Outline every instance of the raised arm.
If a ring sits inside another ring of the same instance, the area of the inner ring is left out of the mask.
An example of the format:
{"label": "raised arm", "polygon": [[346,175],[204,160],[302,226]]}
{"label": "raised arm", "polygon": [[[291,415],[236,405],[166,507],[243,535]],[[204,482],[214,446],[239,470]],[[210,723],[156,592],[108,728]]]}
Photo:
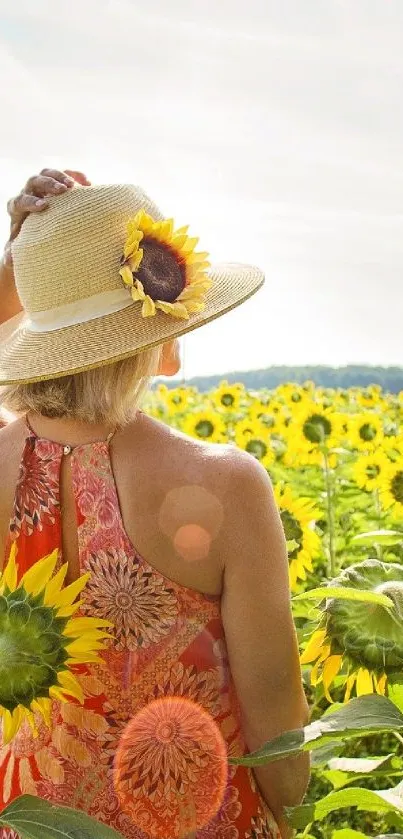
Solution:
{"label": "raised arm", "polygon": [[26,217],[33,212],[43,212],[48,206],[47,196],[61,194],[67,189],[72,187],[75,181],[83,185],[88,185],[89,181],[82,173],[71,170],[63,172],[51,169],[44,169],[40,174],[30,178],[20,194],[8,201],[7,210],[10,216],[10,236],[5,246],[3,256],[0,262],[0,324],[4,323],[19,313],[22,308],[15,285],[11,249],[12,243],[19,233]]}
{"label": "raised arm", "polygon": [[[284,532],[274,498],[270,480],[264,468],[249,455],[236,449],[233,455],[233,469],[231,489],[231,511],[224,529],[224,589],[222,601],[222,612],[231,670],[240,704],[244,735],[251,752],[281,733],[305,725],[308,719],[308,708],[302,685],[296,634],[291,611],[287,556]],[[309,781],[309,755],[282,760],[254,769],[258,785],[278,824],[284,838],[293,834],[284,819],[283,807],[301,803]]]}

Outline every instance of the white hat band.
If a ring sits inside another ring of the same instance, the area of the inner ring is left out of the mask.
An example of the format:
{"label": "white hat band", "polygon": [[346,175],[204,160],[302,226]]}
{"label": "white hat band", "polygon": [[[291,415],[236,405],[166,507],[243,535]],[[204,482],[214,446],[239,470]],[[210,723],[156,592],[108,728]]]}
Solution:
{"label": "white hat band", "polygon": [[83,323],[120,311],[133,304],[129,289],[123,287],[119,289],[115,289],[99,293],[86,298],[68,303],[55,308],[33,313],[24,323],[24,327],[34,333],[47,333],[78,324]]}

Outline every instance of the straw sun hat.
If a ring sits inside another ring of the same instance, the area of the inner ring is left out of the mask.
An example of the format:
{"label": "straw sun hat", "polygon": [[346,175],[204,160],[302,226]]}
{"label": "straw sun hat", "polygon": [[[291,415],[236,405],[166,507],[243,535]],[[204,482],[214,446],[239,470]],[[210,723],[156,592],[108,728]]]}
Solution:
{"label": "straw sun hat", "polygon": [[186,227],[175,232],[172,220],[166,220],[157,207],[140,188],[128,185],[104,185],[73,188],[61,196],[50,198],[48,210],[27,217],[13,247],[13,260],[16,285],[24,312],[0,328],[0,384],[27,383],[79,372],[119,360],[184,334],[231,310],[253,295],[264,282],[263,273],[255,267],[236,264],[224,264],[210,267],[206,254],[196,252],[197,240],[189,238]]}

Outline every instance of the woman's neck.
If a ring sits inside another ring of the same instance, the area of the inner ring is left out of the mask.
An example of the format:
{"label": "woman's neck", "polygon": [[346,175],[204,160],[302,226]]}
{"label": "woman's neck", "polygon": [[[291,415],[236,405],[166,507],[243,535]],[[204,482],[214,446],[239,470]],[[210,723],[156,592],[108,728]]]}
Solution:
{"label": "woman's neck", "polygon": [[105,441],[113,433],[114,429],[111,425],[105,422],[97,423],[86,423],[79,420],[68,418],[51,418],[38,414],[30,412],[27,416],[27,420],[28,424],[36,435],[65,445],[75,446],[98,441]]}

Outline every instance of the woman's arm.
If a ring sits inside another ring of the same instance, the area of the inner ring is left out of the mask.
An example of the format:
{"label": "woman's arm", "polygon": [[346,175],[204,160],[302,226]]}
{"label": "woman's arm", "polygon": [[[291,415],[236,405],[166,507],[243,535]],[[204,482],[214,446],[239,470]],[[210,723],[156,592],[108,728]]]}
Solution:
{"label": "woman's arm", "polygon": [[18,314],[22,308],[15,285],[11,249],[12,243],[19,233],[26,217],[33,212],[41,212],[48,207],[47,196],[61,194],[73,186],[75,181],[83,185],[89,185],[89,181],[82,173],[70,170],[61,173],[57,170],[45,169],[38,175],[31,177],[19,195],[9,200],[7,210],[10,216],[10,237],[5,246],[3,257],[0,262],[0,325]]}
{"label": "woman's arm", "polygon": [[[231,670],[241,709],[244,736],[251,751],[285,731],[303,726],[308,720],[308,708],[302,685],[296,634],[291,611],[288,562],[284,532],[269,478],[264,468],[250,456],[236,449],[232,456],[231,510],[223,532],[224,582],[222,613]],[[283,815],[283,806],[293,806],[301,802],[309,781],[309,755],[305,754],[300,757],[280,760],[254,770],[257,782],[278,823],[284,838],[293,835]]]}

